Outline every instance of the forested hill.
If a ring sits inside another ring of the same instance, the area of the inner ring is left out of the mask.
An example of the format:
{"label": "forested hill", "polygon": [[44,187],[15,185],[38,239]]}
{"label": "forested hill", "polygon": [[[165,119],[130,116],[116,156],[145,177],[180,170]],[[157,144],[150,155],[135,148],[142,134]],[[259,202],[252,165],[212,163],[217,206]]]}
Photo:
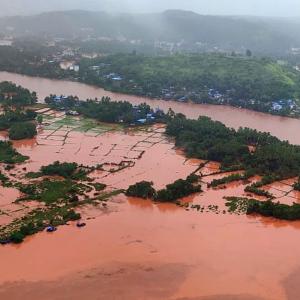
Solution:
{"label": "forested hill", "polygon": [[[212,93],[218,95],[210,95],[214,98],[223,98],[235,100],[244,99],[248,104],[250,100],[256,100],[262,103],[268,103],[281,99],[299,99],[300,93],[300,73],[287,66],[281,66],[271,59],[228,56],[217,54],[197,54],[193,55],[177,55],[162,57],[156,57],[137,55],[115,55],[93,60],[82,60],[79,75],[83,81],[116,90],[114,81],[106,74],[116,74],[122,78],[119,84],[119,91],[161,98],[183,98],[195,99],[195,102],[201,102],[201,99],[207,99],[208,90],[213,89]],[[102,66],[96,70],[90,66]],[[246,106],[241,103],[237,106]]]}
{"label": "forested hill", "polygon": [[99,37],[122,38],[130,40],[138,40],[197,43],[204,47],[218,47],[225,50],[232,49],[248,49],[268,53],[284,51],[300,45],[299,29],[300,23],[294,20],[239,17],[206,16],[187,11],[171,10],[162,13],[152,14],[129,14],[111,15],[104,12],[72,11],[43,13],[39,15],[22,17],[8,17],[0,19],[0,33],[11,34],[18,36],[26,35],[64,37]]}

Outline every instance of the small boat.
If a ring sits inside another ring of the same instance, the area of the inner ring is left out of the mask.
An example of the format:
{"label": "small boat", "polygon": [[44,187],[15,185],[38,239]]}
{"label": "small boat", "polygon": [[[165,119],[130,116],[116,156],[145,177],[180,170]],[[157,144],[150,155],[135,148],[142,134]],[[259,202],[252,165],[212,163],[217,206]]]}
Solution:
{"label": "small boat", "polygon": [[11,243],[11,240],[7,239],[8,240],[0,240],[0,244],[3,245],[5,245]]}
{"label": "small boat", "polygon": [[54,232],[58,229],[56,227],[52,226],[48,226],[46,229],[46,231],[52,233],[50,232]]}
{"label": "small boat", "polygon": [[86,225],[86,223],[81,223],[79,222],[75,225],[80,228],[82,227],[85,227]]}

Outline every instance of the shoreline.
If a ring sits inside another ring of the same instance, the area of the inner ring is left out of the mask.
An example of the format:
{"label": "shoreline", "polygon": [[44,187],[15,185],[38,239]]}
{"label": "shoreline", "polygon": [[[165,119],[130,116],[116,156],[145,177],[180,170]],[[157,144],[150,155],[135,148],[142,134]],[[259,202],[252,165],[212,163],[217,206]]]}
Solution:
{"label": "shoreline", "polygon": [[142,103],[146,103],[153,108],[159,108],[165,111],[171,108],[177,113],[182,113],[191,119],[196,119],[200,116],[205,116],[209,117],[213,120],[219,121],[232,128],[247,127],[263,132],[268,132],[282,140],[287,140],[293,144],[300,144],[300,137],[298,133],[300,126],[300,120],[293,118],[277,116],[254,111],[227,106],[204,104],[183,103],[174,101],[151,100],[151,99],[109,92],[103,89],[77,82],[43,78],[44,77],[35,77],[6,72],[0,72],[0,81],[11,81],[26,88],[37,92],[39,99],[43,99],[51,94],[63,95],[77,95],[80,99],[97,98],[104,96],[110,97],[114,101],[127,101],[135,105]]}
{"label": "shoreline", "polygon": [[[5,73],[12,75],[34,78],[37,78],[43,80],[48,80],[62,82],[68,82],[88,86],[92,88],[102,90],[108,93],[130,98],[135,97],[143,99],[146,101],[159,101],[167,103],[173,103],[188,104],[201,106],[222,107],[250,112],[252,112],[275,117],[293,119],[300,120],[300,117],[293,116],[287,115],[273,114],[269,112],[265,112],[247,108],[239,107],[228,104],[223,104],[201,103],[197,103],[190,100],[185,102],[179,101],[172,99],[167,100],[162,98],[153,98],[146,96],[142,95],[138,95],[130,93],[127,93],[124,91],[121,92],[107,89],[104,87],[100,86],[74,79],[70,78],[60,78],[62,79],[57,78],[45,77],[38,75],[31,75],[23,73],[14,72],[8,71],[4,71],[0,70],[0,74]],[[39,101],[44,101],[40,98]],[[110,100],[115,101],[113,98]],[[71,95],[66,95],[64,96],[71,96]],[[78,95],[72,95],[73,97]],[[124,101],[128,101],[126,98]],[[81,100],[86,100],[85,98]],[[40,102],[38,103],[44,103]]]}

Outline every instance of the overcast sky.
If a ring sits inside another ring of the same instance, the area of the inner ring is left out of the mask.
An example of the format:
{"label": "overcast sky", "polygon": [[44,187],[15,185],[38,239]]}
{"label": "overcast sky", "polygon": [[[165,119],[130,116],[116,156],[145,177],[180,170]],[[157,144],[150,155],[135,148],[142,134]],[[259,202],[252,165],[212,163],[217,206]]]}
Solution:
{"label": "overcast sky", "polygon": [[192,10],[196,12],[204,14],[223,15],[247,15],[270,16],[281,16],[285,17],[300,16],[300,0],[0,0],[0,14],[5,15],[28,14],[37,13],[43,11],[73,9],[100,10],[119,12],[156,12],[168,9],[183,9]]}

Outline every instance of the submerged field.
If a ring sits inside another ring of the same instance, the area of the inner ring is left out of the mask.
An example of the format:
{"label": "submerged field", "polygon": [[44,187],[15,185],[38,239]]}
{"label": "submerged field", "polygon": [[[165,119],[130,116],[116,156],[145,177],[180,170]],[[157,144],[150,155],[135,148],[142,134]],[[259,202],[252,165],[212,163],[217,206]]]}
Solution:
{"label": "submerged field", "polygon": [[[124,128],[119,126],[97,123],[92,120],[66,116],[62,113],[45,109],[38,112],[44,115],[44,124],[35,139],[14,142],[14,146],[22,155],[29,156],[29,160],[8,171],[0,168],[11,180],[26,183],[29,179],[24,177],[26,172],[37,172],[41,167],[57,161],[78,163],[90,167],[101,166],[89,174],[94,183],[107,184],[105,192],[118,191],[142,180],[153,181],[155,189],[160,189],[180,178],[184,178],[194,172],[199,176],[203,192],[182,199],[180,204],[161,203],[126,197],[122,194],[111,195],[104,204],[87,203],[77,208],[87,226],[82,229],[77,228],[74,222],[68,222],[68,226],[62,226],[53,234],[43,232],[28,238],[20,245],[7,245],[0,248],[3,272],[0,276],[0,299],[39,299],[43,294],[43,299],[117,299],[121,293],[123,299],[190,299],[212,300],[221,299],[247,300],[258,299],[298,299],[300,274],[299,255],[298,251],[300,222],[288,222],[231,212],[223,196],[249,197],[261,200],[266,198],[244,192],[245,187],[261,179],[255,176],[246,181],[237,181],[214,188],[206,185],[217,179],[243,171],[221,173],[219,163],[187,158],[164,133],[165,125],[158,125],[136,128]],[[14,203],[22,195],[16,188],[0,187],[0,226],[22,217],[43,204],[36,201]],[[271,191],[277,201],[288,204],[300,203],[300,192],[295,191],[292,186],[297,177],[263,186],[263,190]],[[86,193],[92,199],[98,192],[94,189]],[[66,298],[59,298],[62,293]],[[1,137],[7,138],[4,132]]]}

